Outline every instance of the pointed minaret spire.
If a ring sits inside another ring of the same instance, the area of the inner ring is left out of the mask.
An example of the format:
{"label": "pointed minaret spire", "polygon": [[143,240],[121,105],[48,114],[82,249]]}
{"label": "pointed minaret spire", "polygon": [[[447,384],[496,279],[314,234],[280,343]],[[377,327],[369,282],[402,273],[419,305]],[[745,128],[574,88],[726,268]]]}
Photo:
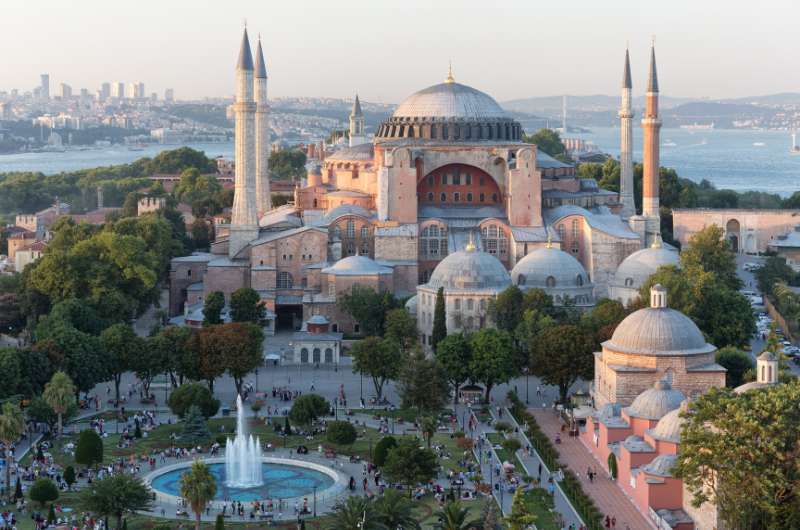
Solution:
{"label": "pointed minaret spire", "polygon": [[253,63],[247,30],[245,26],[237,64],[237,70],[253,71]]}
{"label": "pointed minaret spire", "polygon": [[351,112],[349,116],[349,146],[352,147],[366,143],[365,130],[365,119],[361,107],[359,96],[356,94]]}
{"label": "pointed minaret spire", "polygon": [[654,38],[651,48],[651,52],[649,72],[649,78],[648,83],[647,92],[653,93],[657,93],[659,92],[657,71],[656,64],[655,50],[654,45]]}
{"label": "pointed minaret spire", "polygon": [[260,79],[267,79],[267,74],[265,64],[264,57],[261,44],[261,38],[259,33],[258,39],[256,55],[255,68],[255,78]]}
{"label": "pointed minaret spire", "polygon": [[632,80],[629,55],[629,50],[626,48],[625,56],[624,71],[623,75],[622,88],[627,89],[632,89]]}
{"label": "pointed minaret spire", "polygon": [[358,94],[356,93],[351,113],[351,116],[361,116],[363,115]]}

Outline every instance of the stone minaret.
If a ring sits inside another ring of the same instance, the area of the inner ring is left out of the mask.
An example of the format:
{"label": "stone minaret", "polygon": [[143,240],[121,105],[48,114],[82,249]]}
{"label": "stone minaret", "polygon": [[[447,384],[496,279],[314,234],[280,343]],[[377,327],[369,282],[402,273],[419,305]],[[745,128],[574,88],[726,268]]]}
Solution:
{"label": "stone minaret", "polygon": [[242,40],[236,71],[237,91],[233,108],[235,116],[235,189],[229,240],[229,257],[233,257],[258,236],[258,219],[255,186],[256,161],[255,144],[255,125],[256,105],[253,95],[253,62],[246,28]]}
{"label": "stone minaret", "polygon": [[643,199],[642,203],[643,215],[647,220],[646,225],[646,244],[651,241],[654,233],[660,231],[659,199],[659,171],[660,163],[659,159],[661,122],[658,111],[658,96],[659,92],[654,45],[651,49],[651,54],[648,85],[646,95],[646,109],[642,120],[643,136]]}
{"label": "stone minaret", "polygon": [[271,209],[271,201],[269,177],[270,138],[269,125],[269,108],[267,100],[267,75],[261,43],[259,36],[255,65],[255,83],[254,87],[256,108],[255,123],[256,180],[255,185],[257,209],[259,218]]}
{"label": "stone minaret", "polygon": [[621,214],[623,218],[627,219],[635,215],[633,167],[633,138],[632,130],[634,113],[632,109],[632,86],[631,73],[628,50],[626,49],[624,69],[621,93],[621,103],[619,114],[621,128],[620,149],[620,189],[619,200],[622,206]]}
{"label": "stone minaret", "polygon": [[349,146],[351,147],[365,143],[366,140],[364,134],[365,122],[358,95],[356,94],[352,109],[349,118]]}

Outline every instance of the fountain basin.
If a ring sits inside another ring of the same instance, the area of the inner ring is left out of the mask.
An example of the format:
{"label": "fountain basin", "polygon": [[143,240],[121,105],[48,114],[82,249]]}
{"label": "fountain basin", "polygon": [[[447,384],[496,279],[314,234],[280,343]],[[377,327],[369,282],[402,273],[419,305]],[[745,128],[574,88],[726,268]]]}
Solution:
{"label": "fountain basin", "polygon": [[[319,497],[323,492],[328,496],[345,491],[349,479],[332,468],[313,462],[286,458],[265,457],[261,459],[261,473],[263,484],[250,488],[229,487],[226,483],[225,470],[225,458],[204,459],[217,483],[217,494],[211,506],[219,508],[227,502],[234,500],[244,503],[257,501],[282,500],[292,504],[312,496],[316,486],[316,493]],[[176,505],[180,499],[180,477],[187,471],[192,462],[188,461],[161,468],[147,475],[145,481],[155,493],[158,500]]]}

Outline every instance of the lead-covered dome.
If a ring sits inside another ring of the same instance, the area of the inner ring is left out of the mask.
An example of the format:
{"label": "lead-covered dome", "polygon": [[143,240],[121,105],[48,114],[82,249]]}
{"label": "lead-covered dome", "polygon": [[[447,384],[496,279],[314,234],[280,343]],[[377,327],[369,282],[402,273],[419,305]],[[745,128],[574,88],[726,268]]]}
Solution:
{"label": "lead-covered dome", "polygon": [[666,265],[679,265],[679,254],[676,250],[664,247],[658,237],[650,247],[635,252],[626,258],[619,266],[614,276],[613,282],[615,286],[629,288],[638,290],[659,267]]}
{"label": "lead-covered dome", "polygon": [[476,250],[471,243],[466,250],[454,252],[443,259],[436,267],[431,275],[427,285],[428,288],[435,289],[442,287],[448,292],[461,291],[501,291],[511,285],[511,280],[508,272],[502,263],[495,257],[485,252]]}
{"label": "lead-covered dome", "polygon": [[675,443],[680,443],[682,428],[686,420],[681,414],[688,410],[688,400],[684,400],[679,407],[667,413],[661,418],[656,426],[649,432],[654,439]]}
{"label": "lead-covered dome", "polygon": [[542,289],[553,297],[556,303],[561,303],[568,297],[580,305],[590,305],[593,301],[593,287],[583,266],[576,258],[558,248],[553,247],[549,243],[546,247],[535,249],[518,262],[512,270],[511,275],[513,284],[524,290],[535,288]]}
{"label": "lead-covered dome", "polygon": [[651,420],[660,420],[669,412],[679,408],[682,402],[686,399],[684,394],[678,390],[673,389],[669,382],[661,380],[655,383],[653,387],[643,392],[636,397],[630,406],[624,409],[628,416],[637,418],[641,418]]}
{"label": "lead-covered dome", "polygon": [[609,350],[622,353],[650,355],[693,355],[714,352],[716,348],[706,342],[702,333],[694,322],[688,317],[680,312],[667,307],[666,290],[658,283],[651,290],[651,307],[638,310],[627,317],[617,326],[610,340],[603,343],[603,347]]}
{"label": "lead-covered dome", "polygon": [[387,275],[393,273],[392,269],[381,265],[366,256],[357,255],[347,257],[336,262],[333,266],[326,268],[321,271],[324,274],[331,274],[337,276],[358,276],[381,275]]}
{"label": "lead-covered dome", "polygon": [[397,108],[392,117],[405,118],[445,118],[484,119],[507,118],[507,114],[493,98],[485,93],[469,86],[454,82],[443,82],[429,87],[414,93],[405,99]]}

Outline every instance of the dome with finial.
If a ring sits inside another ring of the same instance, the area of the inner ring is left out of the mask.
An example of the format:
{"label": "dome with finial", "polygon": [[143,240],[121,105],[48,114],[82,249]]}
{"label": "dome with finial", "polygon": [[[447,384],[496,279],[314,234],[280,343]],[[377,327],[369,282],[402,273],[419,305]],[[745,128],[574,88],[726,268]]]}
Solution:
{"label": "dome with finial", "polygon": [[681,437],[681,431],[686,419],[680,415],[688,410],[689,400],[683,400],[679,407],[665,414],[654,428],[648,432],[654,439],[674,443],[680,443]]}
{"label": "dome with finial", "polygon": [[494,256],[485,252],[477,250],[471,239],[464,250],[451,253],[438,264],[432,273],[426,287],[433,289],[444,288],[447,292],[464,291],[488,291],[499,292],[511,285],[510,276],[504,265]]}
{"label": "dome with finial", "polygon": [[650,276],[654,274],[661,266],[669,265],[680,266],[680,255],[675,249],[664,247],[659,234],[654,240],[650,247],[636,251],[623,260],[614,275],[612,282],[612,286],[638,290],[646,283]]}
{"label": "dome with finial", "polygon": [[636,397],[630,406],[623,410],[631,417],[652,420],[660,420],[669,412],[678,408],[686,398],[684,394],[678,390],[673,389],[668,381],[664,380],[660,380],[655,383],[653,387],[643,392]]}

